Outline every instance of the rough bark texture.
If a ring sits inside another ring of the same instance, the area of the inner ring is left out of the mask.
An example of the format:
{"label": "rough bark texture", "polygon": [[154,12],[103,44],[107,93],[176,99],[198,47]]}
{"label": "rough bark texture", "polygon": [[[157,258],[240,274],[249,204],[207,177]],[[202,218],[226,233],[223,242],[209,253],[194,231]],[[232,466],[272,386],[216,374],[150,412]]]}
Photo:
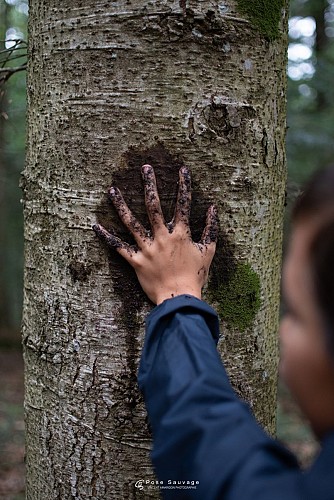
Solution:
{"label": "rough bark texture", "polygon": [[198,237],[202,228],[202,214],[213,199],[218,205],[221,222],[220,243],[206,296],[224,315],[226,295],[240,286],[240,307],[228,311],[222,322],[223,337],[220,347],[237,391],[250,402],[258,419],[270,430],[274,432],[277,353],[277,334],[282,221],[285,180],[284,136],[285,132],[285,9],[279,21],[280,36],[274,41],[258,29],[252,18],[238,12],[238,2],[170,0],[151,1],[30,0],[28,92],[28,158],[23,178],[25,223],[25,298],[23,328],[26,367],[27,499],[117,499],[152,498],[158,493],[135,489],[136,480],[152,477],[149,458],[150,440],[143,403],[136,386],[136,372],[143,336],[143,319],[150,307],[126,264],[102,247],[90,227],[97,221],[108,226],[113,224],[123,237],[124,231],[106,199],[106,187],[116,183],[139,218],[145,222],[139,167],[149,161],[156,167],[163,206],[167,217],[171,215],[175,199],[178,166],[184,163],[191,168],[194,181],[193,234]]}

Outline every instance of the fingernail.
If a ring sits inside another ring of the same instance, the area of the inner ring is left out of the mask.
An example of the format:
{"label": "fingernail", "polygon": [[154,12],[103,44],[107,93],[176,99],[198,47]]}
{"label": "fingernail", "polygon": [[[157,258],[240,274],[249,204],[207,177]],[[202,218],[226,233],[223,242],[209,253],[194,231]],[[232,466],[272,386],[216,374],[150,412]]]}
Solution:
{"label": "fingernail", "polygon": [[112,187],[108,190],[108,194],[113,197],[114,196],[116,195],[116,188]]}
{"label": "fingernail", "polygon": [[148,164],[146,164],[142,166],[142,170],[143,174],[149,174],[152,170],[152,166]]}
{"label": "fingernail", "polygon": [[98,224],[94,224],[92,227],[92,228],[97,235],[100,236],[102,232],[100,226]]}
{"label": "fingernail", "polygon": [[186,182],[190,183],[191,179],[191,177],[190,170],[185,166],[184,166],[180,168],[180,173],[183,177]]}
{"label": "fingernail", "polygon": [[217,226],[218,226],[219,220],[218,214],[218,210],[216,205],[211,205],[209,209],[212,223]]}
{"label": "fingernail", "polygon": [[184,182],[188,189],[191,189],[191,177],[189,169],[185,166],[184,166],[180,168],[180,174],[183,178],[183,182]]}

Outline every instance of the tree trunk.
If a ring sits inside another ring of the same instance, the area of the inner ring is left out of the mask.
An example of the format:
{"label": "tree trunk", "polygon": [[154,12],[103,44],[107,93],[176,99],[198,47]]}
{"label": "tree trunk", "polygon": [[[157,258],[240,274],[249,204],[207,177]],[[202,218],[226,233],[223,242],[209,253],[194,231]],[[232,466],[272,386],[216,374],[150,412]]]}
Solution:
{"label": "tree trunk", "polygon": [[[202,214],[213,200],[218,204],[221,223],[220,243],[205,298],[220,310],[224,335],[220,346],[236,390],[249,401],[256,415],[269,431],[275,432],[277,337],[282,222],[285,181],[285,90],[286,10],[267,7],[268,12],[250,12],[246,2],[229,0],[225,2],[179,0],[98,2],[90,0],[30,0],[28,92],[28,155],[23,181],[25,196],[25,290],[23,332],[26,371],[27,499],[124,499],[157,497],[157,491],[135,489],[136,480],[153,478],[149,458],[150,441],[144,406],[136,384],[136,373],[144,332],[144,317],[150,308],[130,269],[118,256],[101,246],[90,227],[96,222],[114,226],[122,237],[128,237],[106,199],[106,189],[113,183],[118,186],[138,217],[147,224],[138,167],[149,161],[156,169],[165,217],[171,217],[177,186],[177,170],[182,163],[190,167],[193,175],[192,233],[198,238],[203,224]],[[267,14],[269,21],[264,27],[262,20]]]}
{"label": "tree trunk", "polygon": [[[3,82],[0,86],[0,230],[2,235],[0,249],[0,340],[8,341],[8,332],[10,324],[9,317],[10,303],[9,305],[6,283],[6,246],[7,234],[5,222],[8,216],[7,206],[5,202],[5,191],[7,175],[5,148],[5,130],[7,117],[8,107],[7,90]],[[0,4],[0,67],[3,67],[5,58],[4,52],[6,47],[5,45],[6,33],[8,27],[9,7],[7,3]]]}

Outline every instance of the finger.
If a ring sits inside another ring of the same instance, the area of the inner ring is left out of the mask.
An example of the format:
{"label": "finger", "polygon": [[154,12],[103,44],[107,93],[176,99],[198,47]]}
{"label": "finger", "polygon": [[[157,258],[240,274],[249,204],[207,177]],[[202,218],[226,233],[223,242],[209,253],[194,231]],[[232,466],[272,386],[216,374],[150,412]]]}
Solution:
{"label": "finger", "polygon": [[98,237],[102,240],[110,247],[114,249],[123,257],[130,263],[133,256],[136,252],[136,250],[116,236],[107,231],[104,227],[98,224],[94,224],[92,228]]}
{"label": "finger", "polygon": [[145,202],[150,223],[152,228],[153,234],[165,227],[165,223],[164,218],[162,211],[158,192],[157,187],[156,180],[153,167],[147,164],[142,166],[142,172],[144,185],[145,197]]}
{"label": "finger", "polygon": [[201,238],[200,243],[206,246],[210,245],[212,243],[216,243],[218,236],[218,213],[217,209],[215,205],[211,205],[207,212],[206,221],[206,225],[203,231]]}
{"label": "finger", "polygon": [[145,229],[139,221],[135,217],[127,205],[121,193],[118,188],[111,187],[108,192],[109,197],[118,213],[120,218],[123,223],[133,236],[139,246],[141,246],[144,240],[147,239],[147,233]]}
{"label": "finger", "polygon": [[188,227],[189,225],[189,221],[191,205],[191,177],[190,172],[186,167],[182,167],[179,171],[179,187],[176,204],[174,216],[173,223],[176,224],[181,222]]}

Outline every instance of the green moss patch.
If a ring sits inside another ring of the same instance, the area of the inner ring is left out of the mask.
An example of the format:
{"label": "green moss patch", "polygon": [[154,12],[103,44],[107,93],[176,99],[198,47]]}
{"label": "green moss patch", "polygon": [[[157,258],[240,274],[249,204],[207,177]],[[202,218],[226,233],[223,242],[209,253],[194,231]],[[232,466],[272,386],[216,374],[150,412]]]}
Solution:
{"label": "green moss patch", "polygon": [[279,37],[279,26],[282,14],[282,10],[285,4],[285,0],[237,0],[238,7],[241,13],[248,16],[252,22],[266,38],[270,40],[273,40]]}
{"label": "green moss patch", "polygon": [[260,295],[260,280],[258,276],[249,264],[245,263],[237,263],[235,269],[227,281],[220,284],[218,288],[212,294],[212,298],[218,302],[217,310],[221,318],[231,326],[243,332],[248,327],[252,324],[259,309],[261,304]]}

